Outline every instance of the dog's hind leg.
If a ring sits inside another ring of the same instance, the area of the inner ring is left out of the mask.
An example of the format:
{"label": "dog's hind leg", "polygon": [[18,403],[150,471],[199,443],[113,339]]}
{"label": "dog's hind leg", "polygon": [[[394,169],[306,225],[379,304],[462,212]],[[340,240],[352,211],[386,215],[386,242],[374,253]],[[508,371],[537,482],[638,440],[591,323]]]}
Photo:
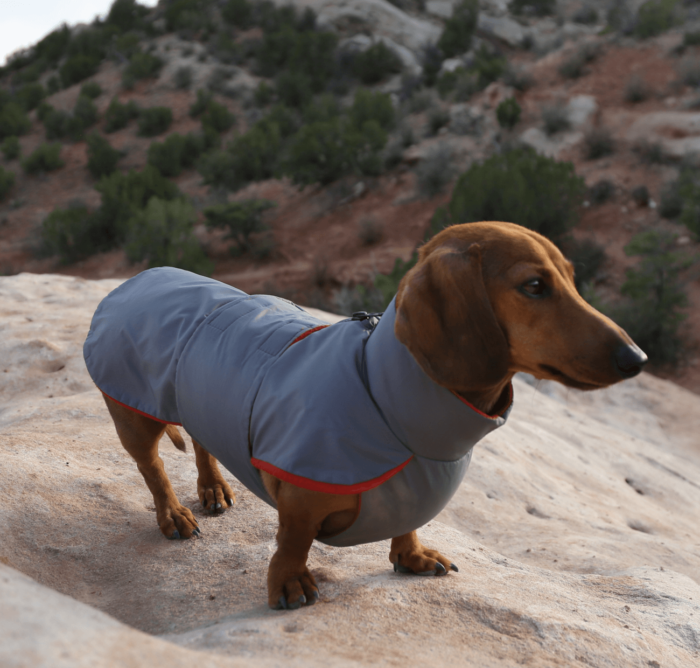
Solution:
{"label": "dog's hind leg", "polygon": [[158,526],[163,534],[170,539],[181,538],[189,538],[200,534],[196,519],[189,509],[181,505],[164,470],[163,462],[158,453],[158,444],[166,429],[164,424],[128,409],[105,396],[105,401],[116,428],[117,433],[123,446],[134,459],[153,497],[156,510]]}
{"label": "dog's hind leg", "polygon": [[235,501],[235,496],[231,488],[220,473],[216,459],[211,455],[197,442],[193,438],[193,443],[198,471],[197,489],[200,502],[205,510],[213,514],[219,514],[228,508],[232,507]]}
{"label": "dog's hind leg", "polygon": [[415,531],[392,539],[390,555],[390,560],[394,566],[394,571],[405,573],[414,573],[420,575],[445,575],[449,570],[458,571],[457,567],[448,559],[436,551],[425,547],[418,538],[417,533]]}

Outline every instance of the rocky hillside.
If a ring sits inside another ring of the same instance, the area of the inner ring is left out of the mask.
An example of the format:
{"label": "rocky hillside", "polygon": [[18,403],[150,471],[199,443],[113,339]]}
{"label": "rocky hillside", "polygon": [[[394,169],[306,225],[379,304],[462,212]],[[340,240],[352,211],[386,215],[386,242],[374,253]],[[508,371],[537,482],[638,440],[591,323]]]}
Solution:
{"label": "rocky hillside", "polygon": [[337,311],[380,306],[395,285],[418,243],[445,224],[492,218],[514,220],[550,235],[575,262],[584,296],[619,319],[650,352],[659,372],[699,392],[700,286],[697,265],[700,195],[695,169],[700,143],[700,7],[666,0],[616,2],[429,0],[299,0],[292,5],[250,0],[164,0],[152,11],[130,0],[116,0],[105,21],[58,29],[25,52],[15,54],[0,71],[0,273],[55,272],[93,278],[128,277],[148,266],[172,264],[208,274],[249,291],[269,292]]}

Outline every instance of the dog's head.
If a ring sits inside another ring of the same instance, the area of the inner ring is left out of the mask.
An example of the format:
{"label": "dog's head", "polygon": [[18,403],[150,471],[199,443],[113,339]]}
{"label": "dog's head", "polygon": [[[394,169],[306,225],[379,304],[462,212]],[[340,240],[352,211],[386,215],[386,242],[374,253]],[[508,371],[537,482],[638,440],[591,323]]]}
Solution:
{"label": "dog's head", "polygon": [[585,390],[602,388],[638,374],[648,359],[621,328],[582,299],[575,288],[573,266],[549,240],[537,233],[514,224],[501,222],[482,222],[452,226],[442,231],[421,248],[418,264],[402,279],[397,296],[396,336],[410,351],[423,370],[437,383],[461,393],[485,391],[498,385],[518,371],[528,372],[538,378],[556,380],[568,386]]}

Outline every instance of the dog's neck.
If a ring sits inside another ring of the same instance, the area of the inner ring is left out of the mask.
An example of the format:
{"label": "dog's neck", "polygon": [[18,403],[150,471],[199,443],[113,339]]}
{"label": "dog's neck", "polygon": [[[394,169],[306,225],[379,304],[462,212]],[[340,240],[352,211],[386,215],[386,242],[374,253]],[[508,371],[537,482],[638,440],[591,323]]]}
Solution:
{"label": "dog's neck", "polygon": [[508,407],[511,401],[510,385],[514,374],[510,374],[497,385],[491,388],[485,390],[481,389],[477,391],[458,391],[457,394],[463,398],[480,411],[490,416],[502,415]]}

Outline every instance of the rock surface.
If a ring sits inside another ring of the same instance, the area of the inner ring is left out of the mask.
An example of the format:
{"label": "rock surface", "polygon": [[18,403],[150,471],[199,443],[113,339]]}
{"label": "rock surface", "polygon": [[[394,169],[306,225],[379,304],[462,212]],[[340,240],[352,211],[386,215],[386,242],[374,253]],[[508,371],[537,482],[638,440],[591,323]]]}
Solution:
{"label": "rock surface", "polygon": [[266,566],[275,547],[275,513],[234,481],[238,505],[221,518],[205,517],[197,499],[194,457],[164,444],[161,455],[180,500],[194,511],[205,533],[201,540],[167,542],[156,528],[152,500],[133,462],[119,444],[107,412],[82,363],[81,348],[94,307],[119,281],[93,281],[61,276],[23,274],[0,279],[0,482],[0,666],[146,666],[158,661],[174,666],[359,665],[415,662],[432,665],[495,666],[692,666],[700,662],[700,555],[697,520],[700,503],[700,397],[647,375],[600,393],[583,394],[554,385],[515,379],[516,406],[508,425],[478,444],[467,480],[444,512],[420,532],[424,542],[441,550],[459,564],[460,572],[440,579],[394,575],[388,562],[388,542],[340,549],[314,544],[309,561],[323,592],[318,606],[294,612],[272,612],[265,605]]}

